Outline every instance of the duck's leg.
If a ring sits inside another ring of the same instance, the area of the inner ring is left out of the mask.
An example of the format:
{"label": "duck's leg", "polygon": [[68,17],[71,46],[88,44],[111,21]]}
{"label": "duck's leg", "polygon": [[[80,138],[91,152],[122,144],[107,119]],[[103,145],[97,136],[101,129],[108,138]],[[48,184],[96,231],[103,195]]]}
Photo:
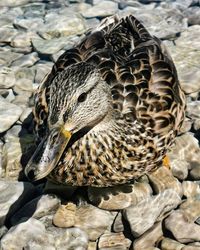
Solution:
{"label": "duck's leg", "polygon": [[163,159],[163,166],[168,167],[166,168],[170,169],[170,160],[168,156],[166,154],[165,157]]}

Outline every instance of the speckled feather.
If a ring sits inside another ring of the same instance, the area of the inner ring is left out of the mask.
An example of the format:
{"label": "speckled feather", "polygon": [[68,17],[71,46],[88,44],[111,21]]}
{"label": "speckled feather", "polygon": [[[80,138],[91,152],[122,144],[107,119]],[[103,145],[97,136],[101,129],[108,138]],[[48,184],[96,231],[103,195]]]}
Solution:
{"label": "speckled feather", "polygon": [[[175,67],[171,58],[166,49],[158,38],[151,36],[141,23],[131,15],[121,19],[116,16],[106,19],[94,30],[88,32],[80,43],[60,56],[53,67],[51,72],[42,83],[36,95],[34,112],[35,120],[35,129],[39,139],[46,136],[48,129],[48,119],[56,121],[59,110],[59,106],[56,102],[61,96],[73,91],[73,83],[78,79],[81,85],[92,68],[96,68],[110,87],[112,95],[112,104],[116,119],[117,129],[112,128],[103,133],[97,126],[68,146],[56,167],[51,173],[49,177],[55,181],[73,185],[110,186],[129,182],[148,172],[152,171],[161,165],[162,160],[177,134],[184,119],[185,107],[185,97],[180,87]],[[61,83],[64,78],[70,78],[70,83],[66,91]],[[50,100],[55,100],[54,106]],[[65,68],[69,68],[66,74]],[[63,104],[67,103],[66,99]]]}

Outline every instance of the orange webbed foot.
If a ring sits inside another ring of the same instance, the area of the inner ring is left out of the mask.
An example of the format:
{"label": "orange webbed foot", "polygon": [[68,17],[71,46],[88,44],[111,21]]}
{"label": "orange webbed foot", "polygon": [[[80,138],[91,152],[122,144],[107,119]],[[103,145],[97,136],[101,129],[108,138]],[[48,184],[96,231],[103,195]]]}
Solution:
{"label": "orange webbed foot", "polygon": [[170,169],[170,161],[168,156],[166,155],[163,159],[163,166],[168,167],[166,168]]}

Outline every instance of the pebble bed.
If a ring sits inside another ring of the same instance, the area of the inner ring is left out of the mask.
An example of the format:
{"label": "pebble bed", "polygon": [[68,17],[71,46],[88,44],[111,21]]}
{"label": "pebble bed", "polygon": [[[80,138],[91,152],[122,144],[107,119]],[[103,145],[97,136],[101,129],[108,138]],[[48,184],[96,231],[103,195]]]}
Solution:
{"label": "pebble bed", "polygon": [[[43,1],[17,0],[0,0],[0,7],[0,183],[0,249],[5,250],[87,250],[187,250],[200,250],[200,93],[200,2],[196,0],[157,1],[145,0],[116,0],[112,1],[104,0],[70,0]],[[150,175],[141,177],[134,185],[126,185],[110,188],[79,188],[67,187],[43,181],[33,185],[27,181],[23,173],[23,169],[35,148],[32,118],[33,94],[44,77],[51,69],[52,65],[65,50],[71,48],[89,28],[95,27],[101,19],[116,13],[121,15],[132,14],[142,21],[147,29],[153,34],[162,39],[169,51],[176,65],[181,85],[187,95],[187,109],[185,122],[180,135],[176,140],[175,145],[169,153],[171,170],[163,166]]]}

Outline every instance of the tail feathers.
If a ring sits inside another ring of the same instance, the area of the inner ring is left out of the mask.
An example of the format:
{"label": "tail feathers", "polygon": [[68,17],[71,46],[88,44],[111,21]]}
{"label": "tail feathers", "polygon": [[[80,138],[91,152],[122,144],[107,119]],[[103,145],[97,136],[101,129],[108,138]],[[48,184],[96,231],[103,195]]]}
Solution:
{"label": "tail feathers", "polygon": [[129,55],[135,48],[146,46],[157,43],[153,37],[149,33],[141,23],[133,15],[121,17],[119,15],[115,15],[110,17],[106,18],[101,22],[97,28],[89,32],[82,44],[81,47],[84,53],[90,49],[90,51],[104,48],[108,48],[112,50],[116,55],[125,57]]}
{"label": "tail feathers", "polygon": [[135,17],[131,15],[127,17],[126,16],[125,20],[129,30],[132,34],[133,38],[134,38],[135,42],[140,41],[141,43],[141,40],[144,41],[144,42],[153,38],[143,25],[140,21],[135,18]]}
{"label": "tail feathers", "polygon": [[140,21],[133,16],[131,15],[125,17],[121,17],[120,19],[119,15],[113,15],[115,16],[108,17],[103,20],[100,24],[94,31],[94,32],[99,31],[103,31],[107,33],[110,33],[122,26],[126,27],[136,41],[139,40],[148,40],[153,38]]}

